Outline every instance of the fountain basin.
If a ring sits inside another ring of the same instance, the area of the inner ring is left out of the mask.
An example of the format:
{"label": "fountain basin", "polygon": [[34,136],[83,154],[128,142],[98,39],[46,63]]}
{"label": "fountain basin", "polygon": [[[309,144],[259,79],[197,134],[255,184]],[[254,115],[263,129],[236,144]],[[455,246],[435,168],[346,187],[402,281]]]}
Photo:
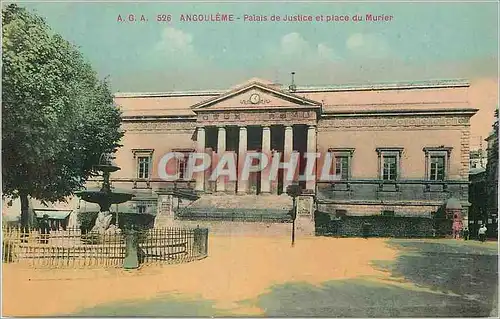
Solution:
{"label": "fountain basin", "polygon": [[85,201],[93,203],[109,205],[114,204],[118,204],[126,202],[132,199],[134,195],[132,193],[117,191],[109,191],[111,192],[100,190],[85,190],[81,191],[78,191],[74,193]]}
{"label": "fountain basin", "polygon": [[120,167],[113,165],[104,164],[100,164],[98,165],[94,165],[94,169],[98,171],[100,171],[108,173],[115,172],[121,169],[120,168]]}

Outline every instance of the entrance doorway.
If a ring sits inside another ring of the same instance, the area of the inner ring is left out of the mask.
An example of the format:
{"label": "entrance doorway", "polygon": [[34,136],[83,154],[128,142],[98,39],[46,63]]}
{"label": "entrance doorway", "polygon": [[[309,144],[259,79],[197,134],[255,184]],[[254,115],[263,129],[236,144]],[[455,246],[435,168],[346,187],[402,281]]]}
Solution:
{"label": "entrance doorway", "polygon": [[[271,126],[271,149],[274,157],[274,153],[279,152],[280,154],[280,162],[283,162],[284,158],[284,126]],[[271,193],[277,193],[278,195],[283,193],[283,184],[284,170],[280,168],[277,175],[277,181],[271,181]]]}
{"label": "entrance doorway", "polygon": [[[249,126],[247,129],[247,152],[260,152],[262,148],[262,127],[258,126]],[[252,172],[249,174],[248,187],[248,193],[253,194],[261,194],[261,172]],[[258,159],[253,159],[252,165],[256,165],[259,162]]]}
{"label": "entrance doorway", "polygon": [[[303,175],[305,169],[306,163],[306,159],[304,155],[307,151],[307,125],[293,125],[293,150],[299,152],[298,175]],[[299,184],[302,189],[306,189],[306,181],[299,181]]]}

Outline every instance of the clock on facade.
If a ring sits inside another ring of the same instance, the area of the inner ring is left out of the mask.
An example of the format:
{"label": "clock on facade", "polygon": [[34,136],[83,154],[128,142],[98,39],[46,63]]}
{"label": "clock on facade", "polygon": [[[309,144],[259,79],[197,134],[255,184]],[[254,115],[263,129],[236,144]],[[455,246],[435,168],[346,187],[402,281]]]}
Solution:
{"label": "clock on facade", "polygon": [[261,98],[260,98],[259,94],[254,93],[254,95],[253,93],[250,97],[250,102],[253,104],[259,103]]}

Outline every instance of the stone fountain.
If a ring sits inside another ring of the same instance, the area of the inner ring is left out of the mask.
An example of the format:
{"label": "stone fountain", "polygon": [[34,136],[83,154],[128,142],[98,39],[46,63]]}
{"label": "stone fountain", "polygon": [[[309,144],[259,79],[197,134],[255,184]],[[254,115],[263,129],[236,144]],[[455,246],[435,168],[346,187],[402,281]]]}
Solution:
{"label": "stone fountain", "polygon": [[110,208],[112,204],[118,204],[126,202],[133,198],[133,194],[111,190],[110,177],[110,173],[120,170],[120,168],[112,163],[113,157],[109,154],[102,154],[99,159],[99,163],[93,167],[96,172],[102,172],[103,179],[103,183],[100,190],[86,190],[75,192],[76,195],[85,201],[98,204],[100,208],[95,224],[91,230],[91,233],[103,234],[107,232],[119,232],[118,225],[114,227],[110,227],[112,216],[110,212]]}

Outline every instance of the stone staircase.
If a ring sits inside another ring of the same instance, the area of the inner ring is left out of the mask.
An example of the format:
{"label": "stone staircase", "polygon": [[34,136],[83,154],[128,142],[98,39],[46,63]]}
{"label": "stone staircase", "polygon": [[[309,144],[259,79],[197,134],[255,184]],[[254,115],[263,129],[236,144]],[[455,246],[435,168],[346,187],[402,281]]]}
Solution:
{"label": "stone staircase", "polygon": [[[287,218],[289,210],[292,209],[292,199],[286,195],[266,195],[262,196],[256,195],[220,195],[202,194],[197,200],[187,203],[173,214],[169,215],[157,215],[155,219],[155,225],[160,226],[176,226],[180,222],[189,220],[194,221],[201,221],[205,220],[218,221],[256,221],[281,222]],[[174,214],[176,217],[174,221]]]}
{"label": "stone staircase", "polygon": [[[220,195],[202,194],[199,198],[176,211],[174,215],[166,216],[158,215],[155,220],[155,227],[201,227],[208,228],[211,234],[227,235],[264,236],[288,236],[291,228],[289,212],[293,207],[292,198],[287,195]],[[297,219],[297,234],[305,234],[309,236],[314,233],[314,222],[310,216],[303,221]]]}

